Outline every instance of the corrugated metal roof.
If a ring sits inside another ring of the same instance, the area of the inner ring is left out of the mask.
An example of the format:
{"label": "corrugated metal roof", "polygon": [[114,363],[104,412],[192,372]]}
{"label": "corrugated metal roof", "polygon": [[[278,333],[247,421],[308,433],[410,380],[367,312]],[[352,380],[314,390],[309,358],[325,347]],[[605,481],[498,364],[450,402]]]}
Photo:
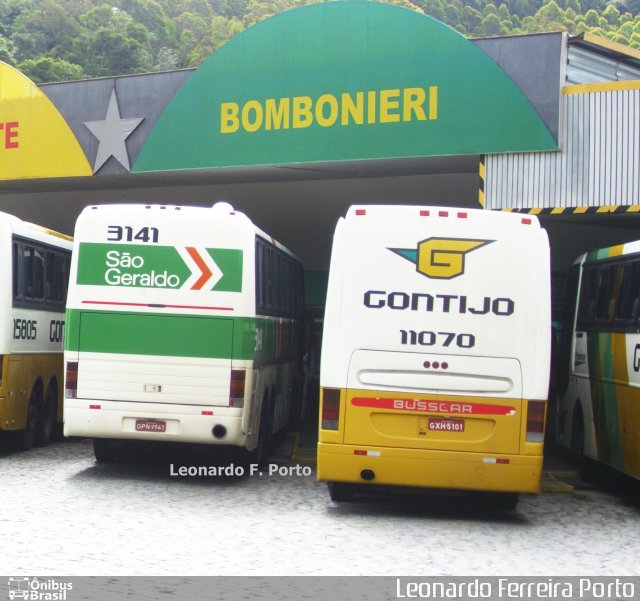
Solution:
{"label": "corrugated metal roof", "polygon": [[635,81],[624,84],[609,83],[598,86],[577,86],[573,89],[566,88],[563,97],[563,116],[560,140],[561,153],[528,153],[488,155],[485,159],[485,207],[496,209],[599,207],[606,206],[629,206],[640,204],[640,100],[640,85]]}
{"label": "corrugated metal roof", "polygon": [[640,51],[592,34],[585,33],[574,37],[570,37],[568,41],[567,72],[567,84],[576,84],[615,81],[640,79]]}

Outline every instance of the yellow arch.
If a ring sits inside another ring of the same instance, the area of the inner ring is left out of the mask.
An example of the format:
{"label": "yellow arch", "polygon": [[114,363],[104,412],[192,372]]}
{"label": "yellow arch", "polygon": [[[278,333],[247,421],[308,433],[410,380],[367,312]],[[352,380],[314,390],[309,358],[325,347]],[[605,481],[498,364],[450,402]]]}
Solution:
{"label": "yellow arch", "polygon": [[0,180],[80,176],[93,175],[87,158],[69,126],[55,106],[35,84],[14,68],[0,61]]}

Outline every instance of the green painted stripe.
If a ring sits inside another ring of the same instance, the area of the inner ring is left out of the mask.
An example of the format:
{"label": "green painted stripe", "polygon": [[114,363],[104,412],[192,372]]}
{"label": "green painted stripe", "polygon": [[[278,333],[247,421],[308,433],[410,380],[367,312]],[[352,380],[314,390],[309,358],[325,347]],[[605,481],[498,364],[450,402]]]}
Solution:
{"label": "green painted stripe", "polygon": [[598,460],[618,468],[623,469],[623,451],[620,433],[612,347],[612,335],[608,333],[589,332],[587,341],[591,396]]}
{"label": "green painted stripe", "polygon": [[603,248],[601,249],[597,249],[586,253],[586,262],[590,262],[595,261],[607,259],[611,256],[611,248]]}
{"label": "green painted stripe", "polygon": [[207,251],[215,262],[223,274],[221,278],[212,289],[216,291],[240,292],[242,288],[243,260],[243,251],[235,249],[227,249],[220,248],[216,249],[207,249]]}
{"label": "green painted stripe", "polygon": [[233,345],[234,320],[219,318],[204,319],[186,316],[169,316],[129,314],[81,313],[79,321],[79,350],[85,352],[119,353],[145,355],[221,358],[231,358]]}
{"label": "green painted stripe", "polygon": [[214,358],[263,361],[291,357],[298,351],[301,328],[299,323],[290,319],[208,316],[100,311],[91,311],[68,309],[66,314],[65,351],[145,355]]}

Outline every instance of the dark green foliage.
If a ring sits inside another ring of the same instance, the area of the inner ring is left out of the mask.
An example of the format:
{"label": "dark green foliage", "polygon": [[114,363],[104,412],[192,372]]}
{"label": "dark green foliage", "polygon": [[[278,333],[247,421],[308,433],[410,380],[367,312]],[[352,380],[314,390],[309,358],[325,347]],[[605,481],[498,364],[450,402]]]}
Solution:
{"label": "dark green foliage", "polygon": [[36,59],[28,59],[17,65],[18,69],[30,78],[33,82],[40,83],[58,81],[65,81],[81,79],[87,77],[81,67],[63,60],[54,59],[49,57],[41,57]]}
{"label": "dark green foliage", "polygon": [[[114,75],[197,66],[209,55],[232,37],[258,22],[281,11],[318,1],[308,0],[0,0],[0,60],[18,67],[37,82]],[[385,0],[431,16],[449,25],[468,37],[507,35],[565,30],[572,34],[591,32],[640,49],[640,0]]]}

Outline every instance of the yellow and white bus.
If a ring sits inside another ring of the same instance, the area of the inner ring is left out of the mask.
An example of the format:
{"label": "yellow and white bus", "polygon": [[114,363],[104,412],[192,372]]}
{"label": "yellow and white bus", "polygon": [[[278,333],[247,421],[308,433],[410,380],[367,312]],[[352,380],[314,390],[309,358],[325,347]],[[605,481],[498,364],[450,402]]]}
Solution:
{"label": "yellow and white bus", "polygon": [[35,445],[47,445],[62,419],[62,402],[63,366],[62,344],[65,320],[64,316],[72,243],[69,237],[21,220],[7,213],[0,213],[0,271],[3,275],[4,282],[0,299],[0,430],[12,432],[19,447],[26,450]]}
{"label": "yellow and white bus", "polygon": [[583,476],[588,478],[593,475],[594,462],[601,463],[635,478],[640,477],[640,240],[586,253],[575,261],[568,278],[566,311],[563,325],[558,369],[558,398],[556,436],[559,443],[574,452]]}
{"label": "yellow and white bus", "polygon": [[258,464],[265,461],[271,435],[288,426],[297,390],[303,298],[302,267],[293,254],[255,226],[243,213],[234,210],[228,203],[217,203],[213,208],[155,205],[106,205],[86,207],[77,220],[67,308],[67,327],[65,337],[65,436],[92,437],[97,461],[117,461],[123,442],[132,440],[195,443],[243,447]]}
{"label": "yellow and white bus", "polygon": [[479,210],[410,206],[353,206],[337,225],[333,243],[325,315],[320,377],[321,395],[317,477],[328,482],[332,500],[348,500],[367,485],[426,487],[496,492],[495,503],[502,507],[515,507],[519,493],[538,492],[542,468],[544,429],[550,358],[550,270],[548,238],[535,217]]}

